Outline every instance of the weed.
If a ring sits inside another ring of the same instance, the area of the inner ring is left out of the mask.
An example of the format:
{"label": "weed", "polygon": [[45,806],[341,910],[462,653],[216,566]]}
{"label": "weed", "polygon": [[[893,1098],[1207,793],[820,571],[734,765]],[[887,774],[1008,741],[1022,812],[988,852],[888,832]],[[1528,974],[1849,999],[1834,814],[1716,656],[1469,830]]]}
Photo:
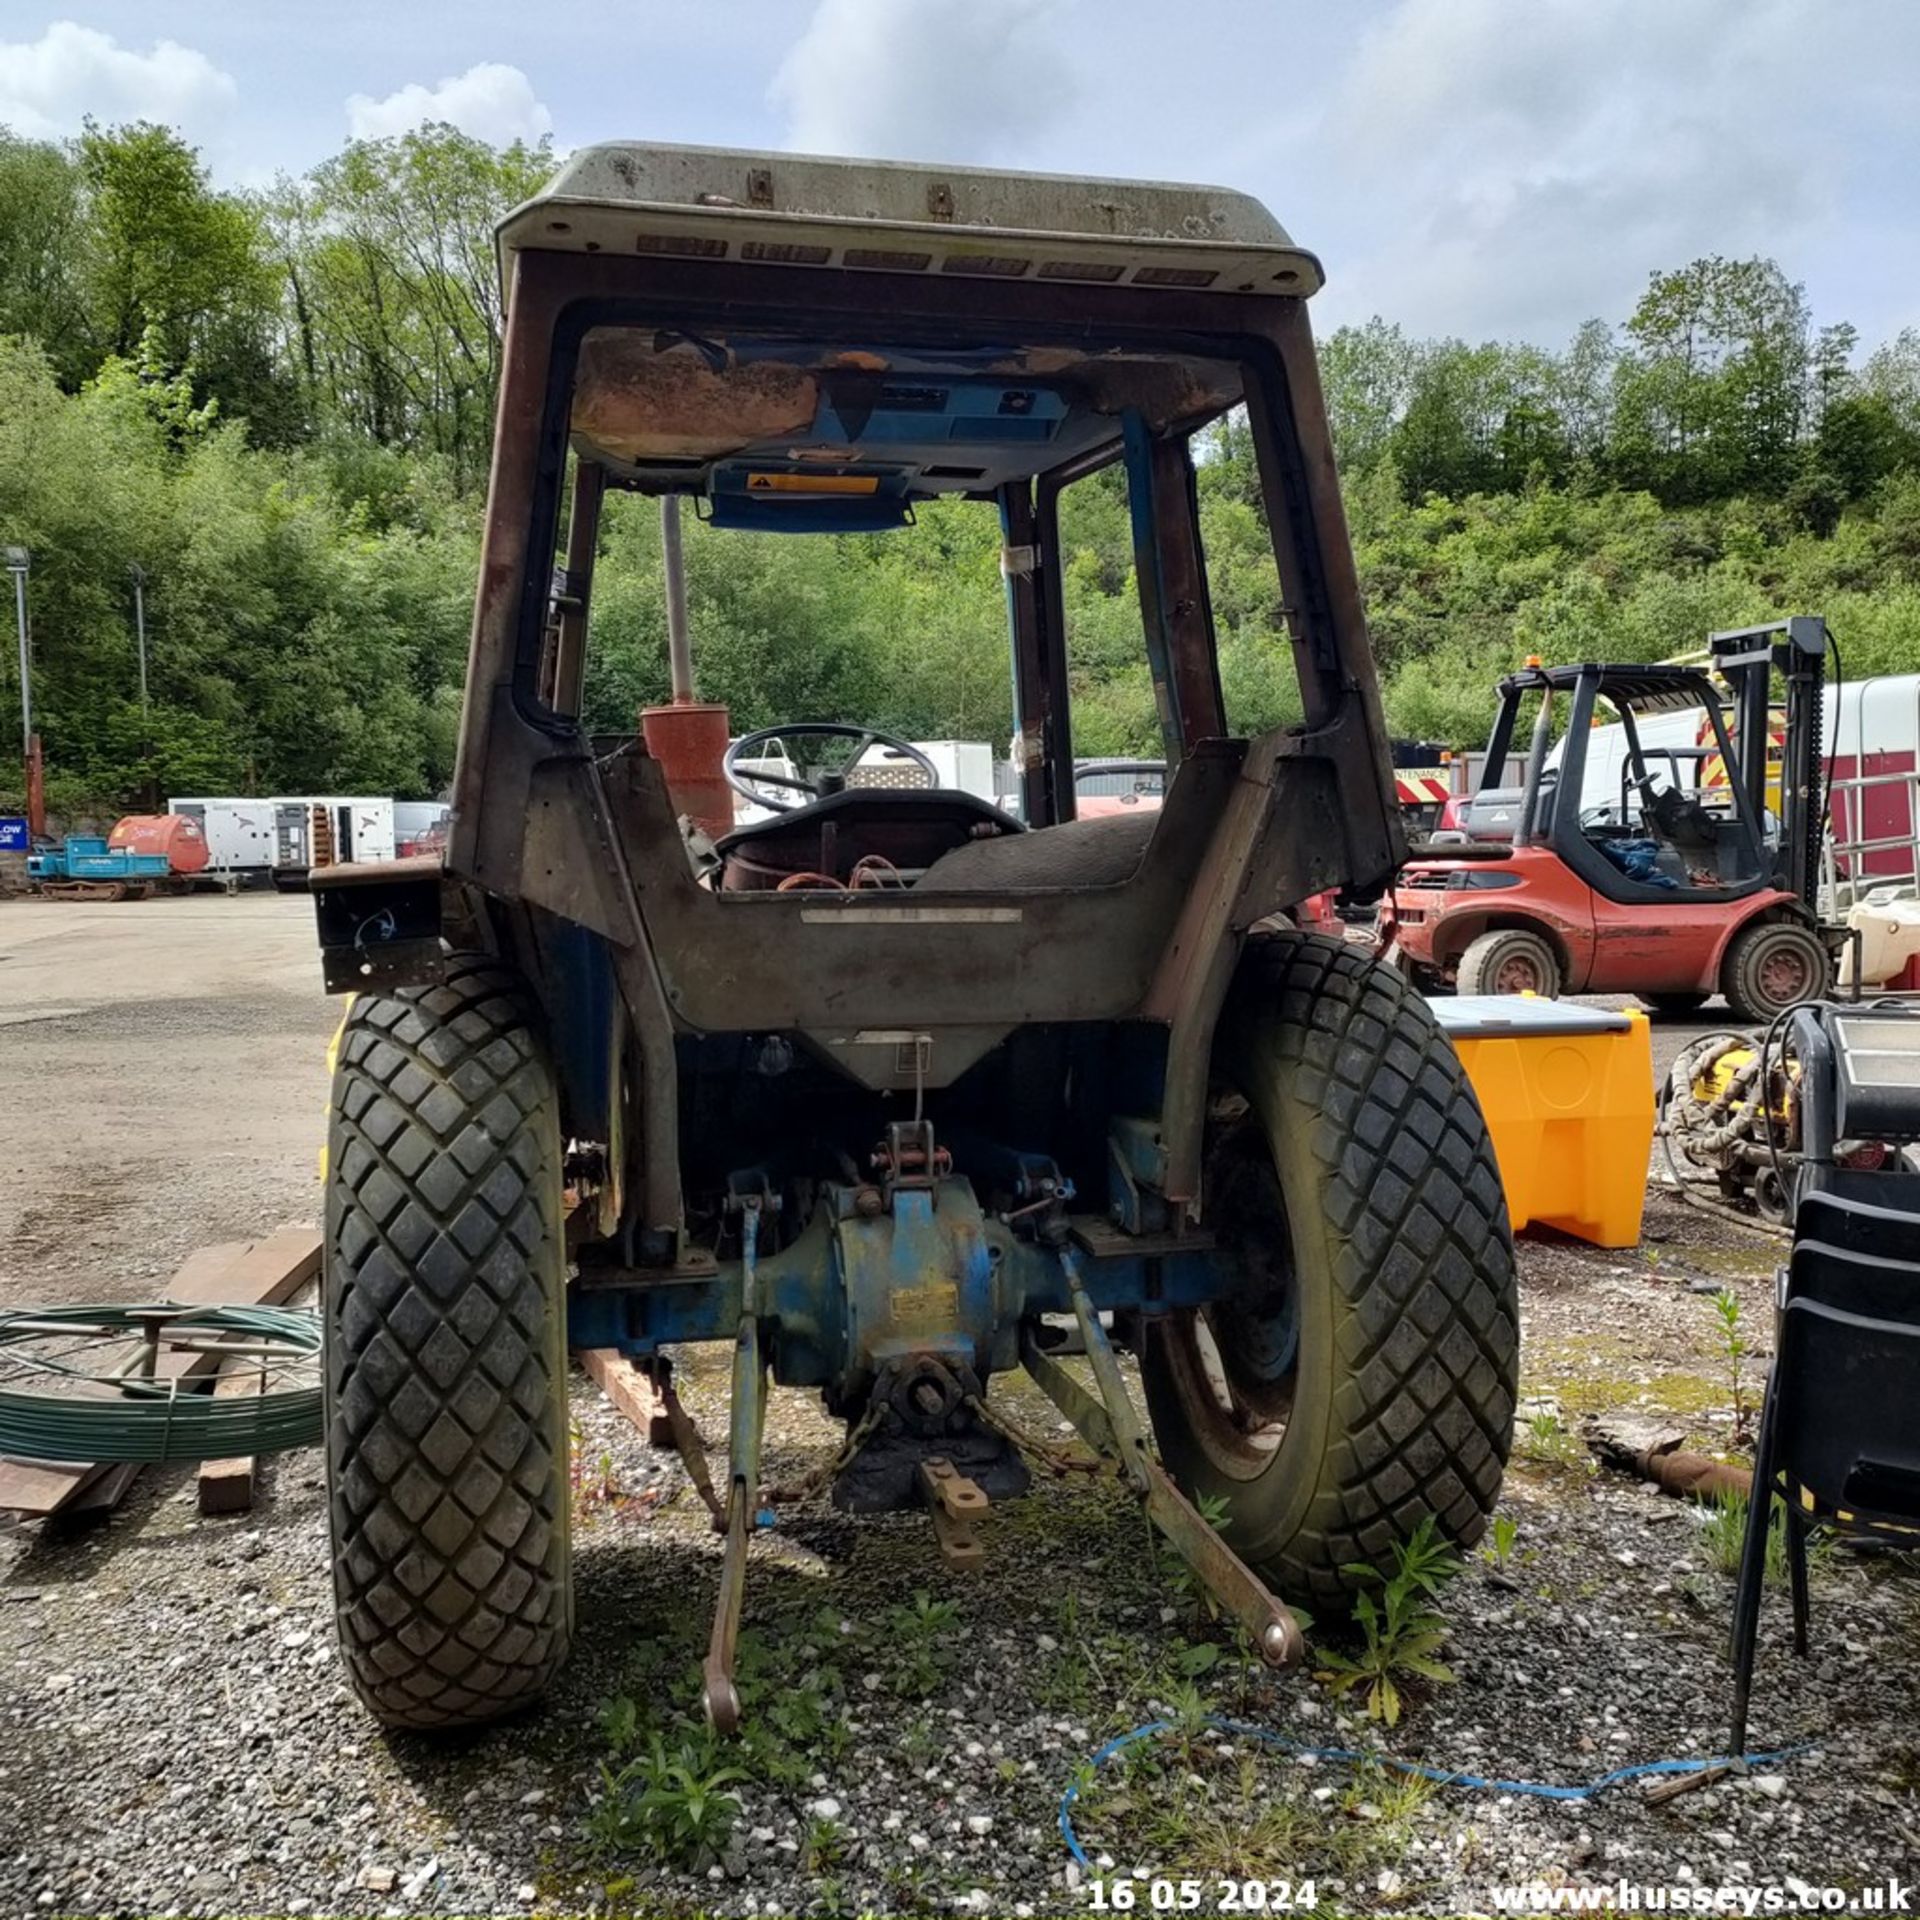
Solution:
{"label": "weed", "polygon": [[817,1875],[826,1873],[842,1864],[846,1858],[850,1836],[847,1830],[832,1819],[816,1818],[809,1821],[804,1836],[802,1855],[808,1873]]}
{"label": "weed", "polygon": [[[1748,1521],[1749,1499],[1732,1492],[1722,1492],[1703,1508],[1704,1520],[1700,1536],[1710,1563],[1721,1573],[1731,1578],[1738,1573]],[[1777,1500],[1770,1503],[1763,1578],[1767,1585],[1784,1585],[1788,1577],[1785,1530],[1787,1513]],[[1832,1541],[1816,1534],[1808,1542],[1809,1569],[1828,1559],[1833,1551]]]}
{"label": "weed", "polygon": [[1536,1463],[1572,1470],[1585,1468],[1587,1457],[1577,1438],[1569,1431],[1557,1413],[1542,1411],[1532,1416],[1517,1436],[1517,1449],[1522,1457]]}
{"label": "weed", "polygon": [[1744,1394],[1744,1360],[1750,1350],[1741,1329],[1741,1309],[1738,1297],[1731,1289],[1723,1288],[1711,1298],[1720,1323],[1722,1345],[1728,1364],[1733,1412],[1733,1435],[1736,1446],[1747,1427],[1747,1409]]}
{"label": "weed", "polygon": [[1187,1753],[1205,1732],[1213,1710],[1212,1704],[1189,1682],[1171,1690],[1167,1717],[1173,1734],[1180,1744]]}
{"label": "weed", "polygon": [[1457,1676],[1436,1657],[1447,1636],[1448,1623],[1432,1604],[1462,1567],[1451,1545],[1439,1537],[1429,1514],[1409,1540],[1395,1543],[1390,1575],[1362,1562],[1345,1569],[1374,1583],[1355,1595],[1352,1612],[1361,1633],[1361,1649],[1353,1656],[1325,1648],[1318,1653],[1319,1677],[1337,1694],[1363,1690],[1367,1715],[1389,1727],[1396,1726],[1404,1704],[1400,1685],[1407,1679],[1422,1679],[1436,1685],[1451,1684]]}
{"label": "weed", "polygon": [[730,1834],[741,1803],[727,1788],[750,1777],[744,1768],[721,1763],[711,1734],[683,1740],[670,1752],[657,1732],[645,1752],[615,1771],[602,1764],[603,1795],[586,1822],[593,1844],[609,1852],[641,1851],[674,1863],[693,1864],[722,1850]]}
{"label": "weed", "polygon": [[640,1712],[631,1697],[623,1695],[601,1701],[597,1714],[598,1727],[602,1737],[615,1757],[624,1757],[638,1744],[641,1730]]}
{"label": "weed", "polygon": [[1505,1570],[1511,1560],[1518,1533],[1518,1523],[1508,1515],[1496,1514],[1491,1525],[1491,1540],[1485,1555],[1497,1569]]}
{"label": "weed", "polygon": [[[1194,1604],[1197,1619],[1210,1623],[1219,1616],[1217,1604],[1187,1559],[1150,1528],[1163,1579],[1169,1590],[1178,1598]],[[1202,1492],[1196,1495],[1194,1504],[1201,1518],[1216,1532],[1224,1531],[1230,1516],[1231,1504],[1228,1496]]]}
{"label": "weed", "polygon": [[957,1657],[949,1642],[961,1621],[957,1610],[951,1603],[933,1600],[924,1590],[918,1590],[910,1605],[894,1605],[887,1614],[887,1626],[895,1645],[894,1691],[904,1697],[924,1700],[940,1687]]}
{"label": "weed", "polygon": [[902,1755],[915,1769],[925,1768],[943,1749],[943,1741],[927,1718],[923,1717],[909,1723],[897,1736],[897,1744]]}

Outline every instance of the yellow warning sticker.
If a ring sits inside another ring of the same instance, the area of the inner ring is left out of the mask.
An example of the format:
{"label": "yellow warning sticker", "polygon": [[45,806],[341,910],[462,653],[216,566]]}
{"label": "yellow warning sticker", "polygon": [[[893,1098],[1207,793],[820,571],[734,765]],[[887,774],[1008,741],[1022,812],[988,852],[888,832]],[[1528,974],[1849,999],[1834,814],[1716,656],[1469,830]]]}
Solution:
{"label": "yellow warning sticker", "polygon": [[778,492],[838,495],[872,495],[878,491],[878,475],[832,475],[775,471],[771,472],[749,472],[746,477],[747,492]]}

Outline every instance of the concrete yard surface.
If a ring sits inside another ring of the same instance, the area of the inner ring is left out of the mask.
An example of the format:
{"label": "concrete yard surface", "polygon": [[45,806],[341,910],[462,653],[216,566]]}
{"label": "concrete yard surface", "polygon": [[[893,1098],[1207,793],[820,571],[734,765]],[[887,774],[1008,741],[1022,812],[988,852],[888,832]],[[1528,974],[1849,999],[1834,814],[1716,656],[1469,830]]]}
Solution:
{"label": "concrete yard surface", "polygon": [[325,1049],[341,1005],[323,996],[309,900],[264,891],[110,903],[26,901],[0,902],[0,1306],[149,1295],[192,1248],[319,1216],[318,1154],[324,1135]]}

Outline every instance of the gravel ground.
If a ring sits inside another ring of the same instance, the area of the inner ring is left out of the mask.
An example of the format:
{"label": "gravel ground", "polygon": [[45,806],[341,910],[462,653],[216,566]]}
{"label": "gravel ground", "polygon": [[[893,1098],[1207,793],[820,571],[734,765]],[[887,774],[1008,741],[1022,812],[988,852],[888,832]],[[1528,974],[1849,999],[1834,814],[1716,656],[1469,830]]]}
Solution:
{"label": "gravel ground", "polygon": [[[1374,1747],[1382,1740],[1305,1674],[1270,1677],[1241,1663],[1152,1550],[1130,1502],[1110,1484],[1048,1478],[990,1521],[988,1565],[970,1577],[944,1569],[924,1518],[849,1520],[804,1499],[755,1548],[742,1665],[749,1737],[709,1750],[689,1718],[717,1575],[718,1547],[676,1461],[652,1451],[577,1378],[576,1639],[573,1661],[546,1705],[516,1722],[453,1742],[381,1738],[347,1696],[332,1640],[319,1460],[303,1453],[272,1461],[252,1515],[202,1520],[187,1474],[149,1474],[109,1525],[74,1535],[32,1525],[0,1537],[0,1911],[25,1913],[1080,1912],[1091,1902],[1054,1823],[1061,1794],[1093,1747],[1151,1717],[1215,1711],[1313,1741]],[[1775,1768],[1650,1807],[1633,1787],[1585,1804],[1402,1786],[1389,1776],[1264,1755],[1246,1738],[1197,1733],[1101,1771],[1078,1820],[1088,1855],[1118,1871],[1314,1879],[1322,1907],[1369,1912],[1481,1911],[1504,1882],[1871,1885],[1920,1861],[1919,1588],[1911,1565],[1831,1555],[1815,1568],[1813,1658],[1791,1658],[1782,1594],[1764,1617],[1753,1738],[1821,1745]],[[1749,1329],[1764,1328],[1770,1242],[1657,1197],[1634,1255],[1533,1240],[1522,1247],[1528,1410],[1502,1508],[1515,1530],[1503,1563],[1482,1552],[1444,1595],[1456,1682],[1417,1696],[1386,1743],[1398,1755],[1492,1776],[1574,1783],[1633,1761],[1717,1752],[1725,1741],[1727,1583],[1698,1515],[1636,1483],[1590,1469],[1573,1433],[1583,1415],[1619,1409],[1666,1416],[1711,1447],[1727,1444],[1733,1389],[1709,1289],[1732,1288]],[[27,1021],[0,1040],[0,1164],[12,1169],[0,1260],[14,1299],[136,1292],[184,1246],[311,1213],[317,1055],[330,1014],[295,966],[289,903],[216,902],[248,916],[220,926],[248,982],[120,1012],[83,996],[78,963],[42,953],[28,994],[16,922],[51,908],[0,909],[0,1022],[49,1004],[84,1012]],[[743,1769],[732,1833],[674,1865],[616,1841],[602,1772],[661,1734],[666,1759]],[[38,1223],[77,1179],[78,1140],[121,1135],[146,1168],[176,1168],[171,1194],[139,1194],[86,1258]],[[777,1395],[767,1476],[791,1483],[832,1456],[836,1433],[800,1395]],[[724,1354],[687,1355],[683,1390],[705,1433],[724,1434]],[[212,1159],[198,1166],[152,1143],[158,1121],[197,1128]],[[1057,1441],[1050,1410],[1019,1380],[1009,1399],[1025,1426]],[[219,1159],[239,1120],[253,1127],[237,1161]]]}

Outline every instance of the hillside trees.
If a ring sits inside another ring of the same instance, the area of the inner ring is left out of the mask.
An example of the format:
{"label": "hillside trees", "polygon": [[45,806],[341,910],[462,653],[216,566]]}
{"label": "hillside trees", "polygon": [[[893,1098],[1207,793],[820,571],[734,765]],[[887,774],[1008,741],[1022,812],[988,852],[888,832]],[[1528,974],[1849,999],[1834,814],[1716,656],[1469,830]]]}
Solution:
{"label": "hillside trees", "polygon": [[[58,799],[116,806],[146,788],[438,791],[449,772],[503,327],[491,228],[551,170],[546,146],[493,149],[445,126],[358,144],[264,193],[224,193],[170,129],[91,127],[65,145],[0,136],[0,539],[31,548],[36,692]],[[1815,329],[1803,291],[1772,261],[1707,258],[1653,277],[1630,315],[1587,323],[1564,348],[1432,338],[1383,318],[1323,335],[1322,367],[1390,720],[1398,732],[1467,743],[1484,731],[1493,678],[1526,653],[1651,659],[1696,646],[1706,629],[1798,609],[1832,616],[1855,672],[1920,666],[1920,329],[1868,347],[1842,322]],[[743,728],[798,716],[860,717],[912,737],[1006,738],[1011,726],[998,525],[984,502],[927,506],[910,533],[790,541],[690,528],[688,547],[699,678]],[[1067,490],[1061,526],[1077,749],[1097,755],[1158,751],[1122,473],[1108,467]],[[1246,422],[1232,414],[1204,432],[1198,488],[1224,684],[1234,724],[1255,729],[1297,717],[1289,644]],[[618,732],[667,686],[656,508],[621,495],[603,524],[587,701],[590,726]],[[148,579],[151,710],[137,703],[127,567]]]}

